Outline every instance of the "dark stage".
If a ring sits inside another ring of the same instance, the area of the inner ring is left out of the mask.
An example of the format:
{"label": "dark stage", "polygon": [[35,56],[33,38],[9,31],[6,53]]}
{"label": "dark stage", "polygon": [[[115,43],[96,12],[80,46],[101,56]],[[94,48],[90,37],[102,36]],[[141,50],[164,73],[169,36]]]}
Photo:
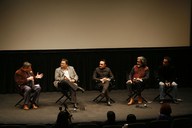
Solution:
{"label": "dark stage", "polygon": [[[111,96],[116,102],[111,105],[113,106],[107,106],[107,104],[103,102],[98,104],[92,101],[95,97],[99,94],[98,91],[85,91],[85,93],[78,92],[77,95],[78,95],[79,107],[80,107],[77,111],[73,111],[71,102],[67,102],[69,109],[73,116],[73,123],[83,122],[102,121],[106,120],[106,115],[107,111],[111,110],[116,113],[116,119],[119,121],[125,121],[127,114],[132,113],[136,115],[138,120],[146,120],[155,119],[159,113],[160,104],[156,101],[151,102],[159,93],[158,89],[144,89],[143,95],[149,102],[147,103],[147,107],[143,107],[143,103],[140,107],[136,107],[136,103],[135,105],[128,106],[126,100],[128,96],[127,94],[127,90],[111,90]],[[21,98],[18,94],[0,94],[0,100],[1,98],[0,107],[1,105],[0,114],[0,123],[9,124],[51,124],[55,123],[56,119],[59,109],[60,103],[55,103],[56,100],[61,96],[61,92],[42,92],[40,96],[39,102],[40,108],[36,110],[30,109],[32,110],[24,110],[20,108],[20,106],[14,107],[15,103]],[[176,117],[185,116],[191,116],[192,112],[192,88],[178,88],[178,98],[182,99],[183,101],[176,104],[171,103],[172,109],[172,115]]]}

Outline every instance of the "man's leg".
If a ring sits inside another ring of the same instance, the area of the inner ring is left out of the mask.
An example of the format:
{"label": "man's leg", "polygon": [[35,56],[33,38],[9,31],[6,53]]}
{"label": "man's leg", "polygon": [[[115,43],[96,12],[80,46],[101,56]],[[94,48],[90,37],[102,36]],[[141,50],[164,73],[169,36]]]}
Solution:
{"label": "man's leg", "polygon": [[75,91],[71,89],[71,98],[74,104],[74,108],[77,108],[77,100],[76,91]]}
{"label": "man's leg", "polygon": [[159,82],[159,86],[160,96],[160,103],[163,103],[164,102],[164,98],[165,94],[164,92],[165,84],[163,82]]}
{"label": "man's leg", "polygon": [[108,89],[109,85],[109,81],[104,81],[106,82],[102,84],[103,88],[102,89],[102,93],[105,94]]}
{"label": "man's leg", "polygon": [[63,80],[58,84],[65,85],[70,87],[75,91],[79,90],[83,92],[85,91],[85,90],[77,85],[77,83],[73,83],[68,80]]}
{"label": "man's leg", "polygon": [[129,95],[129,99],[130,99],[128,103],[128,105],[132,105],[134,103],[133,90],[133,84],[132,83],[128,83],[127,86],[128,91]]}
{"label": "man's leg", "polygon": [[173,90],[172,89],[173,93],[173,97],[174,103],[175,103],[179,102],[177,100],[177,85],[179,85],[175,82],[173,82],[171,83]]}
{"label": "man's leg", "polygon": [[140,105],[143,101],[142,100],[141,93],[144,87],[144,83],[142,82],[138,82],[135,84],[138,98],[138,102]]}
{"label": "man's leg", "polygon": [[39,84],[35,84],[37,85],[34,85],[33,89],[34,91],[32,99],[32,105],[34,109],[38,108],[37,104],[37,100],[38,101],[41,90],[41,86]]}
{"label": "man's leg", "polygon": [[23,108],[24,110],[28,110],[29,108],[28,104],[29,106],[29,104],[31,92],[31,87],[30,87],[26,85],[22,86],[19,88],[24,90],[24,96],[23,94],[24,98],[24,104]]}

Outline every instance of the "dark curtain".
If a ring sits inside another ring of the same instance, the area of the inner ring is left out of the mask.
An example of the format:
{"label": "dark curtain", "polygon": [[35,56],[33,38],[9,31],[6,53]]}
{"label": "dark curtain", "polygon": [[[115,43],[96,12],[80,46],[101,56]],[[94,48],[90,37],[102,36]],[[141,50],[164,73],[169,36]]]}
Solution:
{"label": "dark curtain", "polygon": [[42,87],[42,91],[45,92],[56,91],[55,87],[53,86],[54,76],[55,69],[60,66],[60,60],[63,58],[67,58],[69,61],[69,65],[73,65],[79,77],[80,82],[80,86],[81,86],[87,90],[94,90],[92,76],[94,69],[99,65],[99,60],[103,58],[107,60],[107,64],[111,69],[114,74],[116,82],[116,89],[126,89],[126,83],[125,85],[127,75],[130,71],[133,65],[136,64],[136,60],[137,56],[145,56],[147,60],[148,65],[150,69],[150,81],[148,86],[149,88],[154,87],[154,71],[158,65],[162,63],[163,56],[167,55],[171,57],[174,63],[178,70],[178,74],[180,79],[180,83],[185,87],[190,86],[190,76],[192,65],[190,61],[191,51],[191,47],[180,47],[178,48],[150,48],[116,49],[92,49],[84,50],[86,49],[70,50],[40,50],[18,51],[0,51],[1,66],[0,74],[1,80],[0,89],[0,93],[14,93],[15,89],[14,74],[17,69],[21,67],[24,61],[28,61],[32,63],[32,67],[35,73],[39,72],[44,74],[44,76],[40,83]]}

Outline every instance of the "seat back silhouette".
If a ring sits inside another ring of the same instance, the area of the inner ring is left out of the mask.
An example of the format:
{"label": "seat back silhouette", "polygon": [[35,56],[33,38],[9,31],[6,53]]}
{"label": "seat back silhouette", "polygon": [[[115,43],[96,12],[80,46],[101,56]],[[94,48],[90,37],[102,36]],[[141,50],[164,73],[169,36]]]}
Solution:
{"label": "seat back silhouette", "polygon": [[165,120],[154,120],[150,122],[149,121],[148,128],[171,128],[171,121]]}
{"label": "seat back silhouette", "polygon": [[117,125],[105,125],[101,127],[103,128],[122,128],[122,125],[115,124]]}
{"label": "seat back silhouette", "polygon": [[98,125],[95,123],[78,123],[77,126],[77,128],[100,128],[99,125]]}
{"label": "seat back silhouette", "polygon": [[146,123],[130,123],[132,124],[128,124],[128,128],[147,128],[147,127]]}
{"label": "seat back silhouette", "polygon": [[184,118],[175,118],[172,122],[171,128],[191,128],[192,127],[191,118],[186,118],[182,117]]}

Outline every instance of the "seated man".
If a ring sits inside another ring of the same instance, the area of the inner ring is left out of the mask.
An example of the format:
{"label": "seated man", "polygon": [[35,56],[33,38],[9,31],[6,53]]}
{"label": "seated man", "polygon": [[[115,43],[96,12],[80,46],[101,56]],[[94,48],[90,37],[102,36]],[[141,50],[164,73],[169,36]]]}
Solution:
{"label": "seated man", "polygon": [[102,88],[102,96],[105,96],[107,99],[107,105],[111,105],[110,101],[109,92],[108,87],[109,89],[110,82],[113,78],[114,80],[114,76],[110,68],[108,66],[107,68],[106,62],[103,58],[101,61],[100,59],[99,65],[100,66],[96,68],[93,74],[93,81],[94,79],[97,83],[97,86]]}
{"label": "seated man", "polygon": [[[29,108],[29,102],[32,97],[32,107],[35,109],[39,108],[38,107],[36,103],[37,100],[39,96],[41,89],[40,85],[38,84],[37,83],[37,79],[41,79],[43,76],[43,74],[41,74],[37,73],[36,76],[34,75],[31,67],[31,63],[27,62],[24,62],[22,67],[15,72],[15,81],[20,90],[24,92],[24,104],[23,108],[24,110],[28,110]],[[33,95],[31,95],[31,93],[33,90]]]}
{"label": "seated man", "polygon": [[165,97],[164,89],[167,87],[172,87],[173,89],[173,97],[174,103],[177,103],[177,86],[178,84],[176,82],[176,74],[175,67],[169,62],[171,62],[171,58],[166,56],[166,57],[163,58],[162,66],[161,64],[159,67],[157,73],[157,79],[159,83],[160,97],[160,103],[163,103],[165,98],[164,95]]}
{"label": "seated man", "polygon": [[59,89],[64,90],[69,87],[71,91],[72,100],[74,103],[74,108],[77,108],[77,104],[76,91],[79,90],[83,92],[84,92],[84,89],[80,87],[77,85],[78,77],[78,76],[73,66],[69,66],[68,64],[68,60],[66,59],[62,59],[60,65],[60,67],[56,68],[55,71],[55,77],[54,86],[57,88],[61,88]]}
{"label": "seated man", "polygon": [[[133,91],[133,90],[137,90],[138,94],[138,103],[142,103],[142,101],[141,92],[145,85],[147,80],[149,79],[149,69],[147,65],[147,61],[145,57],[141,56],[140,56],[138,57],[137,58],[137,63],[138,64],[134,65],[129,74],[128,79],[126,83],[128,87],[130,95],[132,95]],[[134,99],[135,98],[131,97],[129,103],[128,101],[128,105],[130,105],[134,103]]]}

